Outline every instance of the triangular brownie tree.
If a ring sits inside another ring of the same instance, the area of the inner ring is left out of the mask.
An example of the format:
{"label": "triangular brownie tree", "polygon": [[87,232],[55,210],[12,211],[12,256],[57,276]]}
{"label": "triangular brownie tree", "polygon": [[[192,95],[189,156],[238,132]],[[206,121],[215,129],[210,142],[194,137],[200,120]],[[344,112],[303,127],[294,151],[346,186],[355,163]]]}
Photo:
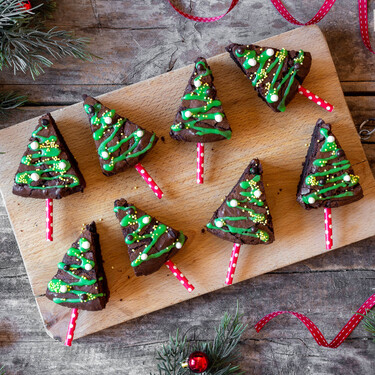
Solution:
{"label": "triangular brownie tree", "polygon": [[245,170],[237,183],[222,204],[214,214],[207,226],[207,230],[216,236],[234,243],[255,245],[258,244],[271,244],[274,240],[274,235],[271,215],[266,200],[264,186],[262,179],[262,165],[258,159],[253,159]]}
{"label": "triangular brownie tree", "polygon": [[115,200],[114,207],[114,211],[120,223],[127,247],[130,260],[136,276],[148,275],[159,270],[162,265],[176,254],[182,247],[188,238],[180,231],[178,231],[160,222],[156,219],[128,202],[124,199]]}
{"label": "triangular brownie tree", "polygon": [[357,201],[363,197],[363,192],[359,182],[359,178],[354,172],[349,161],[346,156],[337,139],[331,131],[331,125],[326,123],[321,119],[319,119],[314,129],[309,149],[306,158],[298,187],[297,196],[297,201],[307,210],[320,207],[331,208],[337,207]]}
{"label": "triangular brownie tree", "polygon": [[76,192],[82,192],[85,186],[85,182],[77,163],[65,142],[52,116],[48,113],[40,118],[38,124],[32,134],[25,152],[23,156],[15,177],[15,183],[13,187],[13,194],[25,197],[58,199]]}
{"label": "triangular brownie tree", "polygon": [[218,141],[231,138],[231,129],[223,110],[220,100],[218,99],[216,89],[213,83],[213,77],[209,66],[203,57],[199,57],[195,62],[194,71],[190,78],[183,95],[181,105],[178,110],[174,123],[171,127],[170,137],[180,141],[202,143]]}
{"label": "triangular brownie tree", "polygon": [[260,97],[276,112],[284,112],[288,103],[292,100],[310,70],[311,62],[311,55],[309,52],[280,49],[282,50],[254,45],[242,45],[233,43],[226,47],[227,52],[229,52],[231,57],[249,79]]}
{"label": "triangular brownie tree", "polygon": [[262,176],[263,171],[261,163],[258,159],[253,159],[247,167],[237,183],[221,205],[216,211],[206,227],[209,232],[223,239],[234,243],[228,270],[225,283],[228,285],[232,284],[240,250],[241,244],[257,245],[258,244],[271,244],[274,240],[274,234],[272,220],[269,209],[267,204]]}
{"label": "triangular brownie tree", "polygon": [[101,168],[104,175],[110,176],[123,171],[127,168],[136,165],[156,143],[158,139],[155,134],[148,131],[140,127],[129,120],[117,114],[115,110],[111,110],[95,99],[84,94],[84,108],[90,120],[90,124],[98,154]]}
{"label": "triangular brownie tree", "polygon": [[64,256],[62,262],[58,263],[58,271],[48,285],[46,293],[46,297],[56,303],[66,307],[92,311],[101,310],[105,308],[109,295],[106,278],[103,267],[99,240],[99,236],[96,230],[95,221],[83,228],[81,235]]}

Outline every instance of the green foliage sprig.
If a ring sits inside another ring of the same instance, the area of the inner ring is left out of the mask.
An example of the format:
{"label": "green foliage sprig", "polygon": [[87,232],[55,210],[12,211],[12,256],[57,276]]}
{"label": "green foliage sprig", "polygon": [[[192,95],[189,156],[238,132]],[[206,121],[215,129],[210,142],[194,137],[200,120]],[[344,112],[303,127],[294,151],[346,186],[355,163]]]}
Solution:
{"label": "green foliage sprig", "polygon": [[0,114],[4,114],[6,110],[13,109],[14,109],[24,104],[27,100],[27,96],[18,94],[19,93],[13,92],[0,92]]}
{"label": "green foliage sprig", "polygon": [[[51,67],[54,61],[58,60],[71,56],[82,60],[89,61],[94,57],[87,50],[88,38],[76,38],[70,31],[59,30],[56,28],[47,29],[44,22],[51,17],[56,7],[55,1],[51,0],[32,0],[33,7],[30,10],[26,9],[22,0],[0,0],[0,71],[8,68],[13,70],[15,75],[19,72],[31,74],[32,78],[34,79],[43,72],[45,67]],[[0,99],[0,111],[15,108],[25,103],[25,96],[12,93],[4,93]],[[6,102],[1,102],[5,96]]]}
{"label": "green foliage sprig", "polygon": [[181,364],[193,351],[201,351],[207,353],[210,363],[209,368],[205,371],[204,375],[238,375],[243,374],[239,366],[235,364],[240,358],[238,352],[234,350],[239,342],[246,327],[241,321],[242,316],[238,311],[238,305],[234,318],[226,312],[219,325],[215,330],[215,338],[211,341],[205,342],[195,339],[188,339],[188,333],[181,338],[178,330],[174,336],[170,335],[168,344],[164,345],[162,350],[158,351],[156,358],[158,371],[158,375],[186,375],[190,374],[190,370],[186,368],[182,368]]}
{"label": "green foliage sprig", "polygon": [[375,312],[373,309],[372,311],[368,311],[368,313],[364,317],[363,322],[364,320],[364,329],[372,334],[374,342],[375,342]]}

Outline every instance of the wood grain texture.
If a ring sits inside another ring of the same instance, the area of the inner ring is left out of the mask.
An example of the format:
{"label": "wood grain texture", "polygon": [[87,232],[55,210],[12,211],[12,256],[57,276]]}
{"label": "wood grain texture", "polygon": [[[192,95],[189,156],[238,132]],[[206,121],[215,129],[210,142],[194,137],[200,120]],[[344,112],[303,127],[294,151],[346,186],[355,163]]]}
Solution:
{"label": "wood grain texture", "polygon": [[[63,375],[70,374],[143,375],[155,370],[155,352],[168,338],[168,334],[179,327],[183,332],[193,326],[200,326],[208,339],[213,336],[212,328],[218,324],[224,311],[233,312],[238,299],[244,315],[244,321],[250,325],[238,348],[242,356],[241,364],[247,373],[264,375],[283,374],[300,374],[302,368],[305,375],[328,374],[369,374],[374,372],[375,345],[361,325],[337,351],[318,347],[303,325],[291,318],[281,317],[259,335],[251,327],[263,315],[280,308],[299,310],[312,318],[325,335],[332,339],[356,308],[373,292],[375,276],[374,237],[334,251],[190,300],[80,339],[69,349],[50,339],[45,333],[3,201],[0,196],[0,245],[2,260],[0,267],[0,297],[4,308],[0,308],[0,363],[5,364],[9,375]],[[240,1],[236,9],[218,23],[200,24],[183,19],[165,2],[156,1],[106,0],[105,5],[98,8],[99,0],[65,1],[58,2],[58,10],[50,24],[73,31],[80,36],[95,36],[95,44],[89,45],[92,51],[114,64],[113,73],[103,69],[101,75],[95,73],[107,61],[97,60],[92,63],[81,63],[73,59],[67,59],[50,69],[36,81],[24,75],[15,78],[11,71],[1,71],[0,85],[30,94],[30,106],[24,110],[12,111],[6,116],[0,116],[0,127],[6,127],[70,104],[80,101],[80,94],[85,91],[97,95],[189,64],[194,57],[203,53],[212,57],[231,41],[245,43],[274,35],[294,28],[277,13],[270,1]],[[363,119],[374,116],[374,82],[375,64],[372,55],[365,50],[360,39],[355,1],[343,0],[334,5],[331,12],[319,25],[326,36],[349,108],[357,125]],[[282,0],[300,21],[310,19],[322,4],[322,0]],[[219,15],[231,1],[178,1],[184,9],[198,15],[209,9]],[[375,172],[375,146],[363,145],[370,163]],[[149,45],[157,45],[156,52],[144,57]],[[370,23],[372,2],[369,2]],[[280,326],[286,327],[282,336]],[[137,65],[142,60],[142,69]]]}
{"label": "wood grain texture", "polygon": [[[201,187],[195,187],[195,151],[190,144],[177,144],[168,137],[169,125],[173,120],[175,109],[192,68],[191,66],[103,95],[101,101],[166,139],[164,145],[161,141],[145,160],[144,164],[165,192],[165,198],[159,203],[133,170],[108,179],[101,175],[85,114],[81,102],[53,113],[61,131],[80,165],[88,185],[84,195],[77,194],[56,202],[54,211],[55,241],[51,244],[44,243],[44,206],[41,201],[20,199],[11,194],[13,175],[25,144],[25,137],[35,126],[35,119],[1,131],[1,149],[6,152],[0,167],[1,188],[37,302],[49,334],[57,339],[64,337],[69,310],[53,304],[43,296],[46,286],[62,255],[74,240],[82,223],[97,220],[111,295],[110,302],[104,311],[95,313],[95,321],[91,313],[81,312],[75,336],[80,337],[222,287],[232,245],[201,231],[220,201],[231,188],[251,158],[259,156],[264,166],[268,200],[275,222],[276,242],[266,247],[258,246],[242,253],[236,275],[236,282],[324,253],[324,240],[321,211],[306,213],[296,203],[294,199],[297,182],[313,126],[320,115],[333,124],[333,128],[361,180],[366,197],[362,201],[334,210],[335,248],[343,246],[375,234],[375,223],[367,223],[375,197],[375,183],[349,114],[327,46],[319,29],[313,26],[305,29],[298,29],[262,42],[268,46],[292,48],[297,46],[313,54],[313,67],[304,85],[336,105],[333,113],[322,113],[322,109],[302,97],[297,97],[283,115],[270,112],[251,90],[248,82],[225,54],[211,58],[209,62],[216,78],[215,83],[234,131],[232,141],[210,144],[206,152],[206,183]],[[187,246],[174,259],[197,289],[190,297],[165,269],[147,278],[136,278],[126,258],[122,235],[112,211],[113,200],[122,196],[186,233],[189,238]],[[178,174],[171,173],[181,164],[185,168]],[[300,231],[293,230],[293,224],[298,222]],[[147,94],[147,112],[143,106]],[[30,223],[30,212],[34,213]]]}

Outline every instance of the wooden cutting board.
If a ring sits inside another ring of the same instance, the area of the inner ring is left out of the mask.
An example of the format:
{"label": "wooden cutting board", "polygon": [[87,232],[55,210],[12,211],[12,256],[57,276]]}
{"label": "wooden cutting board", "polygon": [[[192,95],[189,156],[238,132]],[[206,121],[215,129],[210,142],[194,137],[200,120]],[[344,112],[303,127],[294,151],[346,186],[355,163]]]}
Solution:
{"label": "wooden cutting board", "polygon": [[[296,29],[260,42],[264,46],[311,51],[313,59],[312,69],[303,85],[335,105],[335,110],[330,114],[300,95],[293,100],[285,113],[273,113],[256,95],[248,81],[226,53],[208,59],[214,75],[216,87],[233,130],[233,138],[229,141],[206,144],[205,157],[205,184],[196,185],[196,145],[174,142],[168,134],[184,89],[192,70],[192,65],[101,96],[101,101],[138,124],[156,132],[162,139],[142,162],[166,194],[160,202],[134,169],[107,179],[101,173],[87,118],[80,103],[52,113],[65,139],[78,161],[87,182],[85,194],[76,194],[54,202],[54,243],[45,242],[45,201],[18,197],[11,194],[14,175],[30,134],[36,125],[36,118],[0,131],[0,148],[5,154],[0,156],[0,185],[17,240],[37,303],[48,334],[58,340],[65,339],[70,310],[52,303],[44,296],[47,284],[56,271],[57,264],[78,235],[83,224],[95,220],[98,225],[111,297],[106,309],[100,312],[80,312],[75,339],[108,327],[223,287],[233,245],[201,230],[225,196],[231,189],[251,159],[258,156],[263,163],[267,197],[274,221],[276,241],[270,246],[242,246],[235,278],[237,282],[325,253],[323,210],[305,212],[295,201],[296,188],[313,127],[319,117],[333,124],[333,129],[360,179],[366,197],[357,203],[333,210],[334,236],[334,249],[375,235],[375,221],[371,219],[375,203],[375,183],[344,98],[326,40],[317,26]],[[184,231],[189,238],[187,244],[173,260],[197,288],[189,295],[165,267],[149,277],[135,277],[127,256],[124,242],[118,222],[112,210],[114,199],[124,197],[164,222]]]}

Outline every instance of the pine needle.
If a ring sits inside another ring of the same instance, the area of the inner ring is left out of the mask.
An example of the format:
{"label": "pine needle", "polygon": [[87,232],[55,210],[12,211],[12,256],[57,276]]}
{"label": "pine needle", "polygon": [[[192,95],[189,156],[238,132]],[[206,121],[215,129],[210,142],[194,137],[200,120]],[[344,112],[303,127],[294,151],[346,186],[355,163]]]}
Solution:
{"label": "pine needle", "polygon": [[0,113],[3,114],[8,110],[17,108],[25,104],[27,100],[27,96],[18,94],[19,93],[13,92],[0,92]]}
{"label": "pine needle", "polygon": [[375,312],[373,309],[372,311],[368,311],[368,313],[364,317],[363,322],[364,320],[364,329],[372,334],[374,342],[375,342]]}

